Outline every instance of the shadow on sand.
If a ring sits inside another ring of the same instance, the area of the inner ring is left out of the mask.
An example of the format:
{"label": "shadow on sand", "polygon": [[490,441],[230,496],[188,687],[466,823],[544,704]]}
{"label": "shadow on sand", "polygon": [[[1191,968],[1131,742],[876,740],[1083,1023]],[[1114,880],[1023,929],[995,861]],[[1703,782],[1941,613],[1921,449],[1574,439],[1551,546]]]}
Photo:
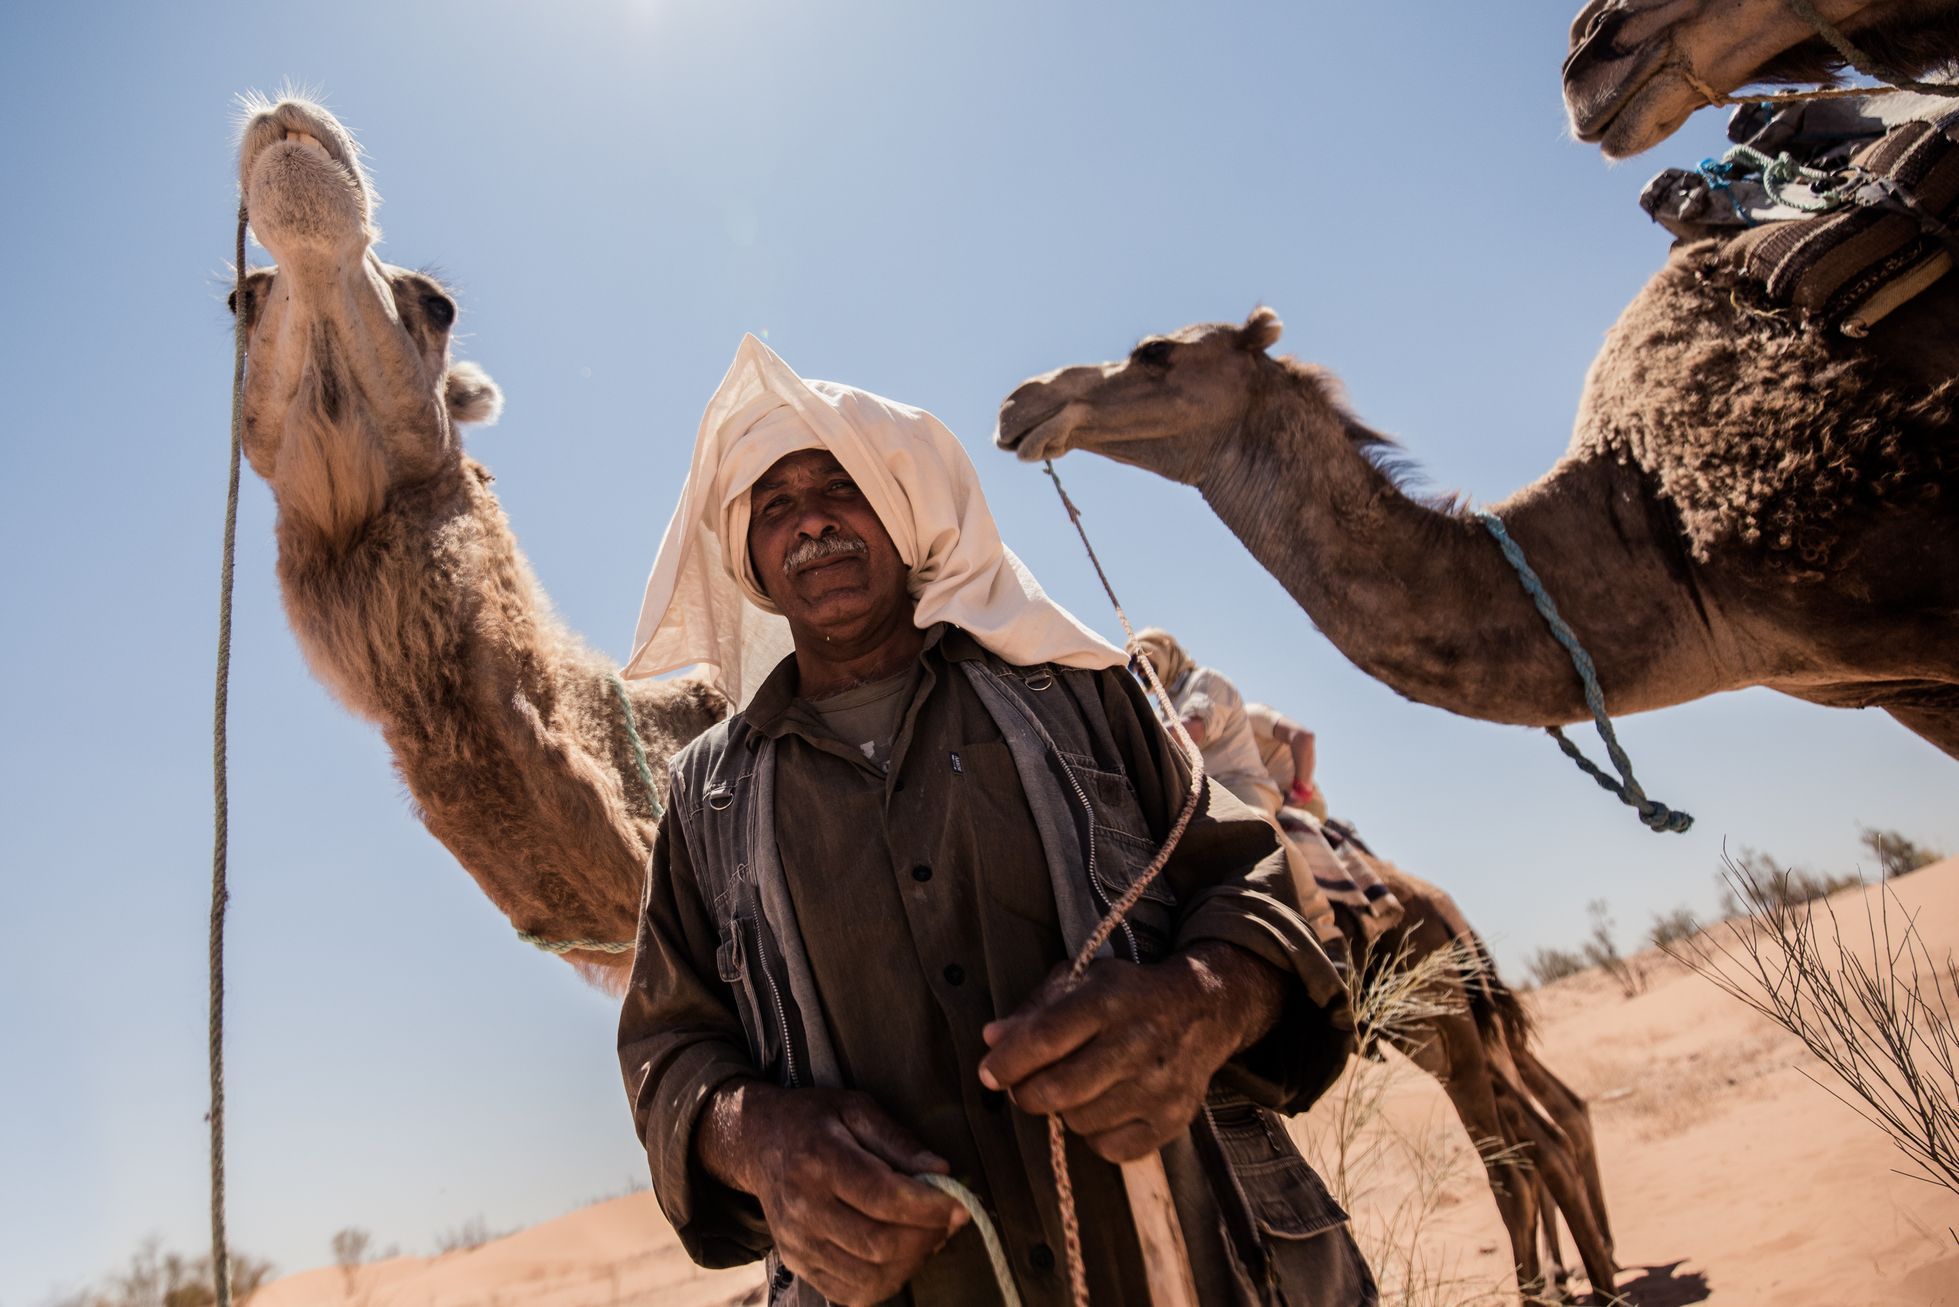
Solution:
{"label": "shadow on sand", "polygon": [[1699,1271],[1682,1273],[1678,1270],[1685,1263],[1684,1259],[1669,1264],[1638,1267],[1636,1277],[1617,1284],[1615,1301],[1631,1307],[1684,1307],[1705,1301],[1711,1296],[1711,1290],[1705,1273]]}

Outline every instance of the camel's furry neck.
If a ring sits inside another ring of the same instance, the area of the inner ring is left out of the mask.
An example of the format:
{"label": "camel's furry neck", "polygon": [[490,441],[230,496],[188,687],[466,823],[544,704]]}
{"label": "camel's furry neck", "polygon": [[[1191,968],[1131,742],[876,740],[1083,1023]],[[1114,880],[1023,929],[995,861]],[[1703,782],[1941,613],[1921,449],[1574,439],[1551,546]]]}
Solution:
{"label": "camel's furry neck", "polygon": [[[424,482],[391,490],[384,507],[342,546],[302,521],[282,519],[279,569],[288,615],[313,669],[349,707],[380,725],[427,827],[452,851],[518,928],[552,939],[631,940],[654,811],[636,776],[621,713],[610,685],[611,662],[583,647],[553,616],[523,559],[481,467],[466,459]],[[702,686],[680,682],[641,687],[633,695],[650,756],[661,760],[721,716],[722,706]],[[586,954],[584,960],[603,967],[613,960]]]}
{"label": "camel's furry neck", "polygon": [[[1451,505],[1419,502],[1401,490],[1394,444],[1354,419],[1336,402],[1323,372],[1287,360],[1261,368],[1243,423],[1225,439],[1199,484],[1205,499],[1349,659],[1409,698],[1481,718],[1536,726],[1570,722],[1585,716],[1579,681],[1485,529]],[[1576,628],[1591,644],[1614,707],[1627,712],[1678,701],[1689,684],[1705,678],[1707,645],[1691,632],[1708,619],[1676,604],[1679,578],[1671,576],[1644,503],[1621,493],[1618,468],[1593,460],[1568,460],[1497,508]],[[1653,641],[1684,626],[1689,630],[1670,658],[1652,656]]]}

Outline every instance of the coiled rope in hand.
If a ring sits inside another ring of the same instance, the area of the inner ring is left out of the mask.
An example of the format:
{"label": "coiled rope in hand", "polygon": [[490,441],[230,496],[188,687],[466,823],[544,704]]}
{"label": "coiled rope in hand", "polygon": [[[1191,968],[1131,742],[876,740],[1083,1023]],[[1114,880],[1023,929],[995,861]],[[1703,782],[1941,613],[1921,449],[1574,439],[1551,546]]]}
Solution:
{"label": "coiled rope in hand", "polygon": [[[1152,861],[1113,905],[1078,952],[1060,989],[1064,995],[1078,986],[1089,963],[1164,868],[1194,816],[1204,791],[1205,773],[1202,754],[1171,707],[1172,701],[1148,655],[1139,651],[1134,655],[1163,713],[1165,725],[1190,767],[1191,777],[1184,805]],[[1047,1118],[1050,1153],[1064,1233],[1072,1299],[1076,1307],[1090,1307],[1079,1223],[1066,1157],[1065,1129],[1059,1114]],[[1043,463],[1124,630],[1126,648],[1135,645],[1132,627],[1084,530],[1080,511],[1065,491],[1050,459]]]}

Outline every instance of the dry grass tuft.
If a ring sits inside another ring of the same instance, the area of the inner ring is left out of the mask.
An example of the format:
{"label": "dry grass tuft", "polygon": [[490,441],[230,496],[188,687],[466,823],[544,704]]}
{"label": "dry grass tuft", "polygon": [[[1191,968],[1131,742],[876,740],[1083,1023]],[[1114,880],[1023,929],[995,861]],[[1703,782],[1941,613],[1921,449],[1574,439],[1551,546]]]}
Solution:
{"label": "dry grass tuft", "polygon": [[[1865,900],[1865,937],[1847,942],[1830,901],[1803,897],[1808,885],[1792,884],[1790,874],[1728,859],[1723,879],[1749,914],[1668,952],[1731,996],[1795,1036],[1829,1071],[1835,1085],[1804,1068],[1803,1073],[1887,1135],[1914,1167],[1906,1173],[1959,1194],[1959,1034],[1952,1004],[1959,987],[1959,970],[1950,951],[1939,962],[1888,886]],[[1827,939],[1818,920],[1819,909],[1828,926]]]}

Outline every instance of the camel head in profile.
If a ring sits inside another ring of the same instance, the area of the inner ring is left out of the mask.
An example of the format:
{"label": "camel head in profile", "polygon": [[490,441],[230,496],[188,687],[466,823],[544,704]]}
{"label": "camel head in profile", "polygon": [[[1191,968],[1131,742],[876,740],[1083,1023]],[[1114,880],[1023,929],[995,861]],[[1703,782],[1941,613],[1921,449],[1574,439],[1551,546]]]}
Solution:
{"label": "camel head in profile", "polygon": [[1265,353],[1282,335],[1283,325],[1274,310],[1260,306],[1243,324],[1203,323],[1141,341],[1124,360],[1062,368],[1025,382],[1002,403],[995,443],[1023,461],[1040,462],[1074,449],[1085,449],[1185,484],[1198,485],[1215,449],[1243,423],[1264,369],[1277,375],[1278,365]]}
{"label": "camel head in profile", "polygon": [[[1750,85],[1829,82],[1846,69],[1843,57],[1790,0],[1592,0],[1574,19],[1562,78],[1571,131],[1579,140],[1598,144],[1610,159],[1624,158],[1651,148],[1677,130],[1693,112]],[[1816,11],[1891,76],[1919,77],[1937,70],[1959,55],[1959,4],[1952,0],[1812,0]]]}

